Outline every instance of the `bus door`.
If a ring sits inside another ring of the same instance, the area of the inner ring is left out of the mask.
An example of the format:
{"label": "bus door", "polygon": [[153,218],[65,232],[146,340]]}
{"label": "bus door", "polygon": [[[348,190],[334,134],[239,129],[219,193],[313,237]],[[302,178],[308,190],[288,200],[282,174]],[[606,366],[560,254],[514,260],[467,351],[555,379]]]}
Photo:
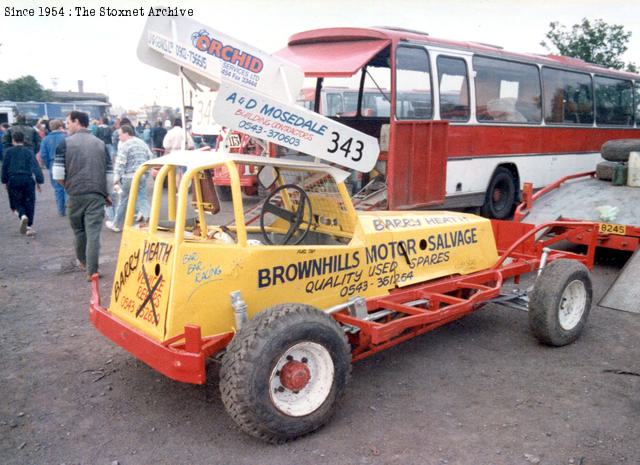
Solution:
{"label": "bus door", "polygon": [[433,121],[434,113],[431,67],[427,50],[423,47],[400,43],[395,50],[394,114],[389,132],[389,149],[387,167],[388,209],[412,209],[443,204],[445,198],[447,151],[447,141],[448,121]]}

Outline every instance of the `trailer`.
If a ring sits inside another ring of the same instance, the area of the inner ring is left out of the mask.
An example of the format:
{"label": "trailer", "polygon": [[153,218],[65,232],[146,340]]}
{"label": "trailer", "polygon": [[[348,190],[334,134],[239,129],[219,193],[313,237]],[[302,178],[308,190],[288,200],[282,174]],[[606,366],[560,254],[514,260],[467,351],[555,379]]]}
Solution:
{"label": "trailer", "polygon": [[[595,177],[595,171],[591,171],[567,176],[534,193],[532,183],[525,183],[523,191],[523,201],[516,209],[514,221],[524,221],[533,225],[557,220],[584,221],[596,223],[599,231],[597,246],[600,247],[634,252],[640,245],[640,188],[624,186],[614,186]],[[601,211],[603,207],[614,207],[617,211],[614,218],[603,220]],[[587,239],[575,238],[574,243],[584,243]]]}
{"label": "trailer", "polygon": [[[615,186],[610,183],[596,178],[596,172],[590,171],[565,177],[534,193],[532,185],[525,182],[523,193],[523,201],[517,208],[514,215],[514,221],[538,224],[554,221],[565,221],[594,224],[597,231],[596,247],[625,251],[633,254],[599,303],[603,307],[636,313],[640,313],[640,285],[640,251],[640,188],[627,186]],[[575,235],[568,238],[571,243],[585,245],[592,244],[592,236]],[[562,234],[564,230],[561,226],[550,229],[547,234]]]}

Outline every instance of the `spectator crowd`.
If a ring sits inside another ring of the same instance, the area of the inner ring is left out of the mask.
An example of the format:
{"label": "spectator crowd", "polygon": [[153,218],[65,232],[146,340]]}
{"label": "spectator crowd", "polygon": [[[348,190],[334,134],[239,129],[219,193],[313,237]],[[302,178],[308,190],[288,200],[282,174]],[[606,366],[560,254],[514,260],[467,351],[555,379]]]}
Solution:
{"label": "spectator crowd", "polygon": [[[1,180],[7,190],[10,208],[17,216],[20,233],[30,236],[37,234],[34,227],[36,192],[44,182],[43,168],[49,172],[48,177],[54,189],[56,209],[60,217],[68,216],[73,231],[77,266],[86,272],[88,281],[99,269],[100,234],[103,224],[115,233],[122,230],[135,171],[148,160],[181,148],[185,142],[181,119],[177,118],[172,122],[158,120],[153,127],[147,121],[134,124],[126,117],[117,118],[112,122],[106,116],[99,120],[90,120],[88,114],[78,111],[71,111],[65,120],[43,118],[34,126],[29,125],[23,115],[18,115],[14,125],[0,124],[0,144]],[[139,184],[136,197],[135,221],[145,224],[148,220],[150,208],[147,185],[149,176],[145,173]],[[186,145],[190,148],[195,147],[191,136],[187,135]]]}

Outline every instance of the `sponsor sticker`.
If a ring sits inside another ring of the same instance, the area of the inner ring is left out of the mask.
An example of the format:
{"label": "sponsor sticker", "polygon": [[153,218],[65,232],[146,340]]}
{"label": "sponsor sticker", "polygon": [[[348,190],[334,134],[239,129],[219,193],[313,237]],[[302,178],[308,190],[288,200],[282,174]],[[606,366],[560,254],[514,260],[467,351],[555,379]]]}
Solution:
{"label": "sponsor sticker", "polygon": [[377,139],[299,106],[288,104],[224,80],[219,90],[213,116],[216,122],[224,126],[325,160],[357,171],[368,172],[373,169],[379,154],[379,147]]}
{"label": "sponsor sticker", "polygon": [[175,63],[207,79],[210,90],[216,90],[219,83],[224,79],[229,80],[239,85],[288,101],[295,98],[303,84],[304,74],[298,66],[274,56],[208,26],[188,18],[174,18],[170,20],[152,17],[148,19],[142,39],[147,48],[160,53],[162,57],[142,52],[140,57],[143,62],[172,73],[178,73],[178,69],[167,65],[166,61]]}

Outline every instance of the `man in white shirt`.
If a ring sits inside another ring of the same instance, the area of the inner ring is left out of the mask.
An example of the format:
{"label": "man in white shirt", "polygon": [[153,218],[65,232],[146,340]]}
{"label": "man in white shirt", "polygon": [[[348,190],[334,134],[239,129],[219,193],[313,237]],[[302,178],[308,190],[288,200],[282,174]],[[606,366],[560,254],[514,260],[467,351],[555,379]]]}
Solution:
{"label": "man in white shirt", "polygon": [[[165,150],[165,155],[177,150],[185,149],[185,132],[182,127],[182,122],[181,118],[175,118],[173,127],[166,134],[163,141],[163,146]],[[182,167],[176,171],[176,185],[179,186],[183,174],[186,168]],[[186,148],[193,149],[194,145],[193,140],[187,132]]]}

